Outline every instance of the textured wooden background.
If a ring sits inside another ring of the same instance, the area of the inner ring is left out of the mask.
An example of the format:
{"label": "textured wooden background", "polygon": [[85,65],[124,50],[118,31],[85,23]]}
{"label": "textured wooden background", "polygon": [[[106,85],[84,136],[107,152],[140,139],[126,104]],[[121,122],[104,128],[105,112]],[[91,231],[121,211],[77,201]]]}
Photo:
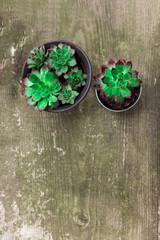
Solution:
{"label": "textured wooden background", "polygon": [[[0,0],[0,80],[1,124],[0,131],[1,135],[0,186],[0,239],[5,240],[158,240],[158,208],[160,177],[158,160],[160,152],[158,148],[160,137],[159,125],[160,79],[160,0],[154,0],[33,0]],[[45,112],[40,113],[27,106],[25,99],[21,95],[21,72],[23,64],[28,52],[34,47],[46,41],[62,39],[70,41],[80,46],[90,58],[93,69],[93,74],[97,74],[99,66],[110,58],[123,58],[133,61],[134,69],[138,70],[143,83],[143,93],[140,101],[134,109],[122,114],[117,114],[104,110],[99,104],[94,94],[93,84],[86,98],[73,110],[59,114],[53,114]]]}

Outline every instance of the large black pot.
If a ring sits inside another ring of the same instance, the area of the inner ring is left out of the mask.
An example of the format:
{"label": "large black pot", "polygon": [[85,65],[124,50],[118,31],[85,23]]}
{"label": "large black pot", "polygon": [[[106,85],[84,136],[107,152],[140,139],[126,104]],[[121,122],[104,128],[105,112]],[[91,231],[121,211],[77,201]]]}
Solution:
{"label": "large black pot", "polygon": [[[84,73],[87,75],[86,84],[81,90],[79,93],[79,94],[74,103],[75,104],[67,104],[61,105],[54,109],[50,110],[46,110],[54,113],[59,112],[63,112],[73,108],[74,107],[81,102],[88,92],[89,88],[90,88],[92,76],[92,72],[91,65],[89,59],[82,49],[76,45],[70,42],[66,41],[52,41],[41,44],[45,46],[46,50],[50,48],[52,44],[57,46],[60,43],[66,44],[70,46],[71,46],[71,48],[75,49],[75,57],[79,66],[83,69]],[[27,77],[27,74],[31,73],[31,69],[28,69],[27,66],[27,58],[24,64],[22,73],[22,77],[25,78]]]}

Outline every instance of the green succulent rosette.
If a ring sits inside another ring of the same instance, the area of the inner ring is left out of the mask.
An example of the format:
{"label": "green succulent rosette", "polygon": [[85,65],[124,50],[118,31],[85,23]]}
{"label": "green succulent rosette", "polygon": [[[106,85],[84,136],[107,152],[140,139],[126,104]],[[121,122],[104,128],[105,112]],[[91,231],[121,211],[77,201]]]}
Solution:
{"label": "green succulent rosette", "polygon": [[45,48],[43,45],[39,48],[36,47],[31,50],[28,56],[27,63],[28,64],[28,68],[40,68],[44,63],[48,55],[48,51],[46,54],[45,52]]}
{"label": "green succulent rosette", "polygon": [[49,56],[46,62],[46,64],[48,64],[50,68],[53,68],[58,76],[60,76],[68,71],[69,67],[72,67],[76,65],[77,64],[75,58],[74,59],[75,50],[73,49],[69,46],[61,43],[57,46],[53,46],[52,48],[48,50],[49,54]]}
{"label": "green succulent rosette", "polygon": [[50,72],[48,68],[41,68],[40,71],[34,71],[25,78],[23,82],[24,87],[23,94],[27,97],[29,106],[30,105],[34,105],[36,109],[40,110],[41,111],[45,109],[46,108],[53,108],[57,106],[58,96],[61,89],[61,85],[59,81],[55,72]]}
{"label": "green succulent rosette", "polygon": [[78,95],[79,93],[76,91],[72,90],[71,86],[69,85],[66,86],[65,85],[59,95],[59,100],[61,100],[62,104],[71,103],[69,104],[74,104],[75,99]]}
{"label": "green succulent rosette", "polygon": [[141,81],[138,76],[138,72],[133,70],[132,69],[132,62],[127,62],[123,59],[118,60],[116,61],[112,59],[110,59],[107,64],[108,65],[101,65],[100,72],[100,73],[95,76],[95,83],[94,87],[98,90],[100,91],[100,95],[101,97],[111,99],[118,103],[123,102],[125,98],[130,98],[132,93],[133,89],[141,84]]}
{"label": "green succulent rosette", "polygon": [[78,88],[79,87],[83,86],[87,83],[85,81],[87,77],[87,75],[82,73],[82,71],[80,70],[76,67],[74,68],[68,73],[64,75],[64,78],[68,80],[68,84],[71,85],[72,89],[74,89],[74,90]]}

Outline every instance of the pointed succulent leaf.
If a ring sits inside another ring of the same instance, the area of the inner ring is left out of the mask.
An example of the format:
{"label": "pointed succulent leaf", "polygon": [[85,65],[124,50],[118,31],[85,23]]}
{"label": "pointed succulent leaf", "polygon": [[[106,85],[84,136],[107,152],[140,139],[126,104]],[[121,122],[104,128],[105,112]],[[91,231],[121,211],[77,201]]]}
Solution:
{"label": "pointed succulent leaf", "polygon": [[129,82],[128,86],[131,87],[135,87],[139,86],[139,79],[135,78],[133,78],[129,80]]}
{"label": "pointed succulent leaf", "polygon": [[116,97],[118,97],[120,94],[120,88],[116,87],[113,87],[112,90],[112,94]]}
{"label": "pointed succulent leaf", "polygon": [[36,104],[35,100],[34,102],[31,96],[29,99],[28,97],[28,104],[31,106]]}
{"label": "pointed succulent leaf", "polygon": [[40,101],[42,98],[42,96],[38,93],[40,92],[36,92],[32,95],[32,99],[36,102]]}
{"label": "pointed succulent leaf", "polygon": [[24,82],[25,87],[26,86],[30,86],[33,85],[33,84],[27,77]]}
{"label": "pointed succulent leaf", "polygon": [[125,73],[123,78],[125,79],[123,80],[129,80],[131,77],[129,73]]}
{"label": "pointed succulent leaf", "polygon": [[66,73],[68,70],[68,66],[66,65],[63,66],[59,69],[64,73]]}
{"label": "pointed succulent leaf", "polygon": [[30,87],[26,87],[24,91],[25,94],[28,98],[31,97],[34,93],[36,91],[31,88]]}
{"label": "pointed succulent leaf", "polygon": [[67,62],[69,67],[70,65],[72,67],[76,65],[77,64],[75,59],[73,58],[71,59]]}
{"label": "pointed succulent leaf", "polygon": [[43,98],[40,102],[39,100],[37,107],[38,105],[39,110],[44,110],[47,106],[48,101],[47,98]]}
{"label": "pointed succulent leaf", "polygon": [[55,103],[53,102],[57,102],[57,97],[51,94],[50,94],[48,98],[49,101]]}
{"label": "pointed succulent leaf", "polygon": [[126,98],[124,97],[129,97],[131,93],[129,89],[125,87],[121,88],[120,87],[120,92],[123,97]]}
{"label": "pointed succulent leaf", "polygon": [[34,72],[32,72],[29,76],[29,78],[30,82],[35,83],[37,83],[39,80],[39,78],[36,72],[38,72],[36,71]]}

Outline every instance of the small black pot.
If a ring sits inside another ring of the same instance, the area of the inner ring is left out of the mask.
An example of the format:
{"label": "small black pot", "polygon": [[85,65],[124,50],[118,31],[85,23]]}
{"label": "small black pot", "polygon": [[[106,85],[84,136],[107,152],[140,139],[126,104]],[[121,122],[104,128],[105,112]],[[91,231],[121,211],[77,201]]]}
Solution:
{"label": "small black pot", "polygon": [[[79,94],[75,100],[74,104],[67,104],[61,105],[54,109],[50,110],[45,109],[45,111],[53,112],[54,113],[67,111],[67,110],[71,109],[77,105],[81,102],[88,92],[91,84],[92,74],[91,64],[88,57],[87,56],[81,48],[74,44],[70,42],[66,41],[52,41],[41,44],[44,45],[46,50],[50,48],[52,44],[57,46],[60,43],[66,44],[70,46],[71,46],[71,48],[75,49],[75,57],[78,64],[83,70],[86,75],[87,75],[86,84],[81,90],[79,93]],[[27,77],[27,74],[31,73],[31,69],[28,69],[27,64],[27,58],[26,60],[23,67],[22,73],[22,77],[25,78]]]}
{"label": "small black pot", "polygon": [[128,110],[132,108],[136,105],[140,98],[142,93],[142,86],[141,84],[138,88],[139,93],[138,96],[139,97],[136,97],[135,101],[130,104],[125,108],[121,109],[112,109],[111,106],[107,105],[108,104],[104,102],[102,98],[100,98],[99,93],[99,92],[96,88],[95,90],[96,96],[99,103],[106,109],[113,112],[123,112]]}

